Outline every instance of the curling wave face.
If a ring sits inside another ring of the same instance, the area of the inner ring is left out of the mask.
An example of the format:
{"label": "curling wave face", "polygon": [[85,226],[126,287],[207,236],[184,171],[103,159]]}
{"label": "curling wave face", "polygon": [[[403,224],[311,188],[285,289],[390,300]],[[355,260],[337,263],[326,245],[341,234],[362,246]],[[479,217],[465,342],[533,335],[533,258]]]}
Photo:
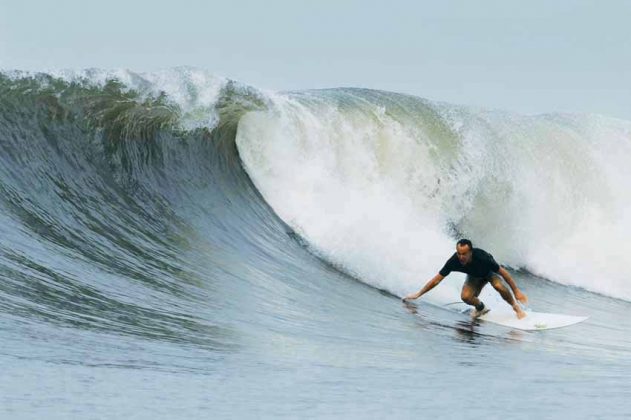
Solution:
{"label": "curling wave face", "polygon": [[[304,258],[310,258],[261,198],[242,169],[234,144],[236,124],[241,115],[264,104],[259,95],[251,89],[193,70],[178,70],[150,77],[124,72],[103,76],[101,71],[56,76],[18,73],[0,76],[0,310],[22,320],[8,325],[24,332],[23,321],[73,327],[73,331],[93,331],[196,345],[221,352],[234,347],[237,340],[229,326],[242,308],[224,296],[243,294],[249,288],[273,288],[276,281],[267,277],[283,265],[289,274],[293,265],[305,265]],[[172,81],[166,86],[160,85],[162,78]]]}

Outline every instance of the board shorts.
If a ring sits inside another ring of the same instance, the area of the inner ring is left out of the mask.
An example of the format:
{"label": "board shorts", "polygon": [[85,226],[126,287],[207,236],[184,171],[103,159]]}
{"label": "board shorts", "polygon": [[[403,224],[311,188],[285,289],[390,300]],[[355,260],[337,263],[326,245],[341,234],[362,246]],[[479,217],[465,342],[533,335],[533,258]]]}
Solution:
{"label": "board shorts", "polygon": [[480,277],[475,277],[471,275],[467,275],[464,284],[469,286],[473,288],[477,292],[481,291],[483,287],[495,277],[500,278],[499,274],[493,272],[489,272],[488,276]]}

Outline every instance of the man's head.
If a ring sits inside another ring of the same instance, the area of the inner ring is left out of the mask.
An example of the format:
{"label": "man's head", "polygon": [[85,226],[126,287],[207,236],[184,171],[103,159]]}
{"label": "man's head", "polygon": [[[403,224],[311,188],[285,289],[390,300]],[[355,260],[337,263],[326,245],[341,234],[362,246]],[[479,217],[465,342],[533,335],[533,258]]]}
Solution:
{"label": "man's head", "polygon": [[461,265],[465,265],[471,262],[472,256],[472,249],[473,249],[471,240],[466,239],[462,239],[457,242],[456,249],[457,256]]}

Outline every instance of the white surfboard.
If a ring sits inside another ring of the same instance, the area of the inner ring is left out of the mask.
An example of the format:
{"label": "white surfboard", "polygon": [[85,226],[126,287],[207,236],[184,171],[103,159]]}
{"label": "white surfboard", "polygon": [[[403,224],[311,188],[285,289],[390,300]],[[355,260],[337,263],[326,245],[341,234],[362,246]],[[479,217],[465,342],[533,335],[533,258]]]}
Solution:
{"label": "white surfboard", "polygon": [[[577,316],[561,314],[535,312],[527,310],[527,316],[521,320],[517,318],[515,313],[509,306],[504,307],[493,308],[485,314],[477,318],[483,321],[490,322],[512,328],[523,330],[544,330],[569,326],[582,322],[589,318],[588,316]],[[460,311],[469,315],[471,310],[469,306],[465,305],[466,309]]]}
{"label": "white surfboard", "polygon": [[526,310],[527,316],[521,320],[517,318],[514,312],[492,310],[477,319],[494,323],[508,327],[524,330],[542,330],[565,327],[581,322],[589,318],[586,316],[576,316],[560,314],[534,312]]}

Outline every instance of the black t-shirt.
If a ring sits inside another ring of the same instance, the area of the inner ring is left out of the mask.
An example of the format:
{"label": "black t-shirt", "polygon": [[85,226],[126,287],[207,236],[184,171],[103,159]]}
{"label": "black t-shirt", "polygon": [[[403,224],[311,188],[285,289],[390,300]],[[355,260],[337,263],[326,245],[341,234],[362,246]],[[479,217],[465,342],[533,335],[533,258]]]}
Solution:
{"label": "black t-shirt", "polygon": [[492,255],[481,249],[473,248],[472,251],[472,260],[466,265],[462,265],[458,259],[456,252],[447,261],[439,273],[443,276],[446,276],[453,271],[469,274],[474,277],[487,277],[492,272],[498,272],[500,267],[498,263],[494,259]]}

